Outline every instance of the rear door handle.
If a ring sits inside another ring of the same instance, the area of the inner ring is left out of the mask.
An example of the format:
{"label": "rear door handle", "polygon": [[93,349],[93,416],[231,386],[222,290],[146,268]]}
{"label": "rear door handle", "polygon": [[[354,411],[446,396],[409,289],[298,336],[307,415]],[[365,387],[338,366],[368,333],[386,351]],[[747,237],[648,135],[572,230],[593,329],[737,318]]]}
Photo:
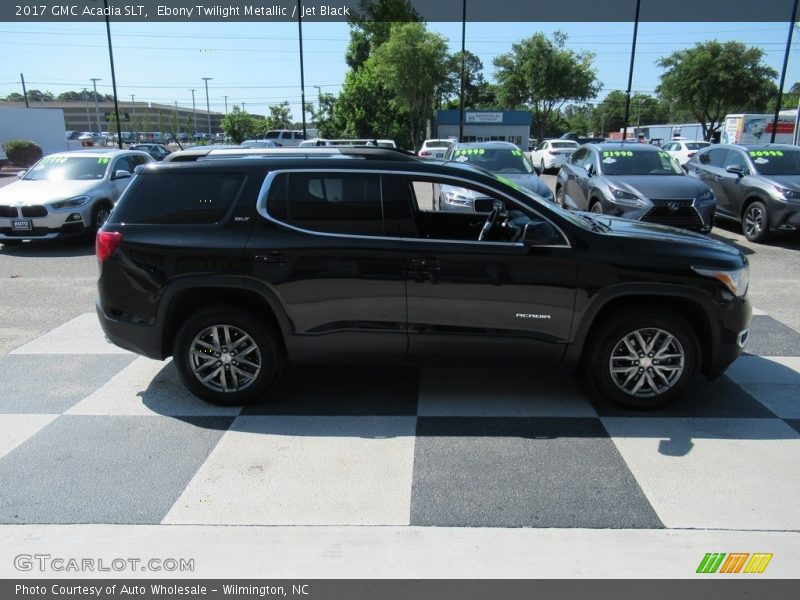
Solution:
{"label": "rear door handle", "polygon": [[714,178],[715,180],[719,182],[723,181],[723,177],[719,175],[716,175]]}
{"label": "rear door handle", "polygon": [[280,265],[285,265],[289,262],[286,256],[278,253],[269,253],[265,255],[255,255],[253,259],[257,262],[269,264]]}

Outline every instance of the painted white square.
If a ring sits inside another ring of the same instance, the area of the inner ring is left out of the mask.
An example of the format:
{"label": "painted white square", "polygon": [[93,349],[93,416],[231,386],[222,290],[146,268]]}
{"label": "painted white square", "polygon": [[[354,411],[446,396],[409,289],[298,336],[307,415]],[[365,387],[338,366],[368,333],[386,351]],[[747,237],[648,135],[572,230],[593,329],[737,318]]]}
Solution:
{"label": "painted white square", "polygon": [[800,529],[800,512],[797,508],[797,500],[800,496],[800,435],[779,419],[701,419],[623,418],[601,418],[616,446],[661,520],[668,528],[699,528],[793,530]]}
{"label": "painted white square", "polygon": [[87,313],[77,317],[22,346],[14,350],[9,354],[129,354],[129,352],[112,344],[106,340],[95,313]]}
{"label": "painted white square", "polygon": [[521,370],[446,368],[423,368],[421,375],[418,410],[419,416],[571,417],[597,417],[596,412],[578,386],[575,376],[571,373],[552,373],[538,374]]}
{"label": "painted white square", "polygon": [[306,417],[242,416],[237,418],[164,519],[162,523],[215,524],[307,525],[409,525],[416,417]]}
{"label": "painted white square", "polygon": [[100,388],[65,412],[65,414],[107,416],[111,415],[142,416],[160,415],[171,416],[235,416],[241,412],[241,407],[227,407],[210,404],[194,396],[183,385],[171,360],[160,361],[139,357]]}
{"label": "painted white square", "polygon": [[53,414],[4,414],[0,416],[0,457],[4,456],[29,439],[54,420],[60,415]]}

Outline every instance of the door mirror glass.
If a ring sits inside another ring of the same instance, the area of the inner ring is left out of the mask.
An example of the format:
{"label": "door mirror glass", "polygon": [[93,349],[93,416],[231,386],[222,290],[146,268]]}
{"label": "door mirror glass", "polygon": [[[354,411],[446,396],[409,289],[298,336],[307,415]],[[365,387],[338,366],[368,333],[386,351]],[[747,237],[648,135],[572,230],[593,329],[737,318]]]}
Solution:
{"label": "door mirror glass", "polygon": [[25,176],[27,172],[26,170],[22,170],[17,172],[17,178],[19,179],[23,179]]}
{"label": "door mirror glass", "polygon": [[494,199],[490,197],[476,197],[474,200],[474,207],[476,213],[490,213],[495,207],[495,203],[501,204],[501,208],[505,208],[504,207],[501,202]]}
{"label": "door mirror glass", "polygon": [[536,220],[529,223],[525,226],[524,235],[524,243],[528,246],[542,246],[558,244],[560,241],[559,235],[555,228],[547,221]]}

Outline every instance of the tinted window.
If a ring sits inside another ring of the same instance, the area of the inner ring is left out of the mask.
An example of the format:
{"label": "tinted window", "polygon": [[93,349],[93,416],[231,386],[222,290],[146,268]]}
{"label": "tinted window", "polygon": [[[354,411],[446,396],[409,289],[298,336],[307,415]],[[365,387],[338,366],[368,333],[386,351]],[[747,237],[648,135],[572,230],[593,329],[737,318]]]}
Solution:
{"label": "tinted window", "polygon": [[737,166],[746,168],[747,162],[745,156],[741,153],[737,151],[728,151],[723,164],[723,167],[727,168],[729,166]]}
{"label": "tinted window", "polygon": [[119,170],[124,170],[133,173],[133,168],[129,161],[128,157],[120,157],[115,163],[113,169],[113,173]]}
{"label": "tinted window", "polygon": [[551,142],[549,147],[556,148],[567,149],[574,148],[578,148],[578,144],[576,142],[566,141],[559,141],[555,142]]}
{"label": "tinted window", "polygon": [[722,148],[715,148],[702,154],[699,159],[702,164],[714,167],[722,168],[729,150]]}
{"label": "tinted window", "polygon": [[267,131],[265,138],[268,139],[276,139],[280,137],[280,131],[269,131],[268,133]]}
{"label": "tinted window", "polygon": [[572,156],[570,162],[576,165],[580,165],[582,161],[586,158],[589,152],[588,148],[584,148],[576,151]]}
{"label": "tinted window", "polygon": [[135,155],[129,157],[130,164],[133,169],[140,165],[146,164],[149,162],[146,158],[142,156]]}
{"label": "tinted window", "polygon": [[686,146],[688,150],[698,150],[709,146],[711,144],[708,142],[689,142],[684,145]]}
{"label": "tinted window", "polygon": [[376,174],[340,173],[292,173],[279,176],[273,181],[267,201],[267,210],[272,217],[301,228],[328,233],[384,236],[382,212],[380,177]]}
{"label": "tinted window", "polygon": [[214,173],[162,173],[141,175],[135,186],[113,212],[113,222],[140,224],[212,224],[222,220],[233,203],[241,187],[243,179],[242,174]]}

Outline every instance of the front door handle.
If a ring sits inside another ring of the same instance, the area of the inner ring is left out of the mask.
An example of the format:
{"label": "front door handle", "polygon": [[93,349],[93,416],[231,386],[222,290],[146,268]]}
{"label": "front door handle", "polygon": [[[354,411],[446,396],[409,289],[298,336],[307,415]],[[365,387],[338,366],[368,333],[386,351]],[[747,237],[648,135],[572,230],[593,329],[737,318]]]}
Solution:
{"label": "front door handle", "polygon": [[437,271],[441,269],[441,261],[436,257],[415,257],[410,260],[411,266],[416,269],[428,271]]}
{"label": "front door handle", "polygon": [[719,175],[716,175],[714,178],[715,180],[719,182],[723,181],[723,177]]}

